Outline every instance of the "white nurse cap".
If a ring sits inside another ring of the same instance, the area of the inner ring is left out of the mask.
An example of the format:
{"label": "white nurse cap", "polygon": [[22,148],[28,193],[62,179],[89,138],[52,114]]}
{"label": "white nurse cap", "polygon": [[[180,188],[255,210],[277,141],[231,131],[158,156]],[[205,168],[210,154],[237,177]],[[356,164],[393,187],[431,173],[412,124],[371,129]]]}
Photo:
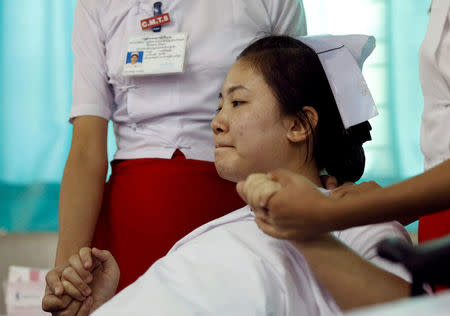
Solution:
{"label": "white nurse cap", "polygon": [[298,37],[298,39],[316,52],[321,62],[323,68],[326,74],[338,108],[345,129],[368,120],[378,114],[375,104],[362,73],[362,66],[364,61],[371,53],[375,47],[375,39],[373,36],[361,35],[345,35],[341,36],[325,35],[313,36]]}

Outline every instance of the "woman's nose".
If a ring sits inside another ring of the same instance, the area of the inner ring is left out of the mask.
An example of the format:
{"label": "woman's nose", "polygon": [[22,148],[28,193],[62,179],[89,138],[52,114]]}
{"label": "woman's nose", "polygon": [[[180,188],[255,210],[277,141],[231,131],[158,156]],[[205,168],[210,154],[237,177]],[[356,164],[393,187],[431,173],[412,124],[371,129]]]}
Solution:
{"label": "woman's nose", "polygon": [[211,128],[213,131],[215,135],[225,132],[227,130],[226,125],[226,118],[223,112],[223,108],[222,110],[217,113],[217,114],[213,119],[211,123]]}

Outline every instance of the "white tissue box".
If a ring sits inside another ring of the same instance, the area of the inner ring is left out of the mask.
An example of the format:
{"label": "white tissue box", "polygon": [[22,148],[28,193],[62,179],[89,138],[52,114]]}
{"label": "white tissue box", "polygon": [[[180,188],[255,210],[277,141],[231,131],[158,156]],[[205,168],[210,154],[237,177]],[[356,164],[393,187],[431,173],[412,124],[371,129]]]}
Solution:
{"label": "white tissue box", "polygon": [[5,299],[7,314],[9,316],[48,316],[49,314],[43,311],[42,312],[41,304],[45,289],[46,284],[45,280],[45,276],[48,270],[39,269],[26,267],[10,266],[8,273],[8,280],[5,287]]}

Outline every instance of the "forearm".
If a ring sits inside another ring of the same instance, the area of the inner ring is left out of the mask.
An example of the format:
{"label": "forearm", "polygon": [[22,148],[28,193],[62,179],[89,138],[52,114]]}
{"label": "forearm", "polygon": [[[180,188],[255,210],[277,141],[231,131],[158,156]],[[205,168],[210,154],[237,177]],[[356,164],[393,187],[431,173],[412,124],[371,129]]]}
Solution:
{"label": "forearm", "polygon": [[335,229],[342,229],[354,226],[393,220],[397,220],[402,221],[406,218],[412,218],[421,216],[444,210],[450,207],[450,160],[448,160],[438,166],[422,174],[391,186],[365,193],[355,197],[346,198],[334,201],[334,215],[340,219],[334,222],[339,223],[339,227],[335,227]]}
{"label": "forearm", "polygon": [[59,206],[59,238],[55,265],[58,265],[66,261],[70,255],[78,252],[80,248],[90,245],[97,220],[101,207],[103,192],[107,169],[107,157],[102,157],[94,158],[81,152],[70,152],[64,172],[61,186]]}
{"label": "forearm", "polygon": [[352,250],[331,235],[327,234],[320,238],[306,242],[291,242],[303,255],[316,276],[333,297],[340,308],[346,310],[358,307],[380,303],[398,299],[409,296],[410,287],[409,283],[398,277],[386,271],[381,269],[362,258]]}

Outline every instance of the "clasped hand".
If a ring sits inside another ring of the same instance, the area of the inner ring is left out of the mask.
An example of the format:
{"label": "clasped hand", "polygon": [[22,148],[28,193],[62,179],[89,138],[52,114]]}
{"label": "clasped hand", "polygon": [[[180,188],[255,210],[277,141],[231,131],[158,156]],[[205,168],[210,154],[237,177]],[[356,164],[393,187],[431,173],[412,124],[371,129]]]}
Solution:
{"label": "clasped hand", "polygon": [[66,265],[60,266],[53,269],[47,273],[46,278],[47,285],[42,303],[43,310],[52,313],[53,316],[85,316],[90,314],[96,309],[114,296],[119,281],[120,273],[117,263],[109,251],[86,247],[79,250],[79,253],[71,256]]}
{"label": "clasped hand", "polygon": [[332,176],[322,180],[326,189],[334,189],[329,196],[319,191],[316,185],[303,176],[287,170],[280,169],[267,174],[253,174],[237,184],[237,190],[240,195],[251,207],[255,215],[255,221],[262,231],[276,238],[300,241],[304,241],[316,238],[330,231],[342,229],[341,225],[343,213],[339,207],[343,205],[342,201],[381,187],[373,181],[356,185],[352,183],[346,183],[338,187],[336,179]]}

